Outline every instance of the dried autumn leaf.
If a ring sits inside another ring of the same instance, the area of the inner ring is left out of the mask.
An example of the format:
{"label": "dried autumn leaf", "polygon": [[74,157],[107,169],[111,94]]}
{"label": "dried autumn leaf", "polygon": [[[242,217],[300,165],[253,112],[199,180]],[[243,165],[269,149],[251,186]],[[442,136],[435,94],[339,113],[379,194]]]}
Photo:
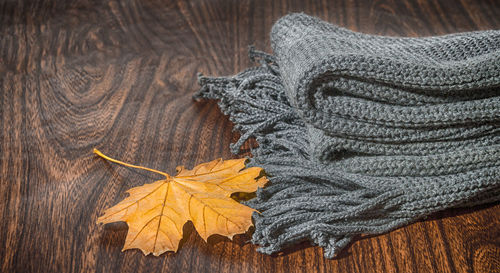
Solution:
{"label": "dried autumn leaf", "polygon": [[118,204],[106,210],[104,215],[98,218],[98,223],[109,223],[119,221],[128,223],[129,229],[123,250],[138,248],[146,255],[150,253],[157,256],[167,251],[177,251],[179,243],[183,236],[182,230],[185,223],[190,220],[202,238],[207,241],[208,237],[214,234],[218,234],[231,238],[236,234],[244,233],[252,226],[251,215],[255,210],[239,203],[230,197],[235,192],[253,192],[267,183],[267,179],[261,175],[262,169],[257,167],[245,168],[245,159],[224,160],[220,159],[198,165],[191,170],[187,170],[182,166],[177,167],[177,175],[173,177],[165,173],[147,168],[124,163],[106,156],[94,148],[94,153],[110,161],[134,168],[144,169],[164,175],[166,179],[127,190],[130,195]]}

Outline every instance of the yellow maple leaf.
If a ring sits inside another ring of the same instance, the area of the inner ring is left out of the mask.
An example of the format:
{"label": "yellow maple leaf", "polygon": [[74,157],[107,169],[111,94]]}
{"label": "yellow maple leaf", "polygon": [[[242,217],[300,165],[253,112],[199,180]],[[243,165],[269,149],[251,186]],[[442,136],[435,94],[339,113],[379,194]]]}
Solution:
{"label": "yellow maple leaf", "polygon": [[98,223],[108,223],[120,221],[126,222],[129,228],[123,250],[138,248],[146,255],[150,253],[157,256],[167,251],[177,251],[179,243],[183,236],[182,230],[185,223],[190,220],[202,238],[207,241],[208,237],[214,234],[218,234],[231,238],[236,234],[245,233],[252,224],[251,215],[255,210],[239,203],[230,197],[235,192],[253,192],[267,183],[267,178],[261,175],[262,169],[257,167],[245,168],[245,159],[224,160],[220,159],[198,165],[191,170],[187,170],[182,166],[177,167],[177,176],[172,176],[159,171],[122,162],[103,155],[100,151],[94,148],[94,153],[110,161],[130,167],[151,171],[165,176],[166,178],[153,183],[133,188],[127,191],[130,195],[118,204],[106,210],[103,216],[99,217]]}

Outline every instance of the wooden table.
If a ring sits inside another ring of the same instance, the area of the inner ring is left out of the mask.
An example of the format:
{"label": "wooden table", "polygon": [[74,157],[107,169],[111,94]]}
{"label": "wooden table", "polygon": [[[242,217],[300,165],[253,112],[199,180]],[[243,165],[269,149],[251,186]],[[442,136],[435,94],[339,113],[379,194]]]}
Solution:
{"label": "wooden table", "polygon": [[268,256],[256,252],[257,246],[244,243],[249,237],[241,236],[234,242],[216,238],[205,244],[188,223],[184,230],[188,233],[179,253],[145,257],[137,250],[121,251],[127,230],[126,224],[96,225],[96,219],[103,211],[124,198],[129,188],[153,181],[155,177],[107,163],[92,154],[92,148],[97,147],[107,154],[127,161],[173,173],[177,165],[192,166],[218,157],[233,158],[227,146],[239,136],[231,131],[232,125],[213,102],[194,103],[190,95],[197,90],[196,72],[212,75],[234,74],[250,65],[246,47],[251,44],[270,52],[269,33],[274,21],[288,12],[302,11],[356,31],[392,36],[425,36],[464,31],[500,28],[500,3],[495,0],[402,1],[398,0],[292,1],[122,1],[8,1],[0,3],[0,238],[0,272],[347,272],[494,272],[500,269],[500,207],[498,203],[477,208],[443,212],[429,219],[386,234],[356,241],[335,260],[324,259],[322,248],[300,245],[280,255]]}

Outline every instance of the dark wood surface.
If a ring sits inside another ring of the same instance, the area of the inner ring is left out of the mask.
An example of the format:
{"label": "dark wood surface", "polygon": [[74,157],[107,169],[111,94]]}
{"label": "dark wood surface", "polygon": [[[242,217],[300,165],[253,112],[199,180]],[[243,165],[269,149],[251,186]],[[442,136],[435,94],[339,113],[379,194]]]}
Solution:
{"label": "dark wood surface", "polygon": [[443,212],[431,218],[380,236],[358,239],[335,260],[325,260],[321,248],[300,245],[280,255],[268,256],[256,252],[256,246],[245,243],[249,236],[241,236],[234,242],[215,237],[206,245],[190,224],[185,227],[187,234],[178,253],[146,257],[136,250],[121,252],[127,230],[126,224],[96,225],[97,218],[107,208],[122,200],[128,188],[153,181],[156,177],[109,164],[93,155],[92,148],[97,147],[109,155],[134,163],[173,173],[177,165],[192,166],[218,157],[231,158],[228,146],[238,138],[227,118],[222,115],[214,102],[193,103],[190,95],[197,89],[196,72],[212,75],[234,74],[248,66],[247,46],[251,44],[270,52],[268,33],[274,21],[290,11],[303,11],[353,30],[377,34],[403,36],[426,36],[473,30],[500,28],[500,2],[495,0],[429,1],[374,0],[344,1],[229,1],[225,0],[189,1],[24,1],[6,0],[0,4],[0,272],[348,272],[500,272],[500,206],[496,204],[475,208]]}

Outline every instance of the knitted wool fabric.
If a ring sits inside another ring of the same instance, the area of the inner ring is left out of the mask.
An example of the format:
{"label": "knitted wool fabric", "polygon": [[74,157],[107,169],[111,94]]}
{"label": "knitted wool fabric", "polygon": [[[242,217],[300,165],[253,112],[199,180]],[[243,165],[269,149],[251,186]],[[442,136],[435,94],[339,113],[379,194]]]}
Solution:
{"label": "knitted wool fabric", "polygon": [[356,33],[303,14],[291,14],[282,18],[272,27],[271,38],[274,56],[250,49],[250,57],[261,64],[232,77],[212,78],[199,76],[201,87],[195,98],[219,99],[222,111],[229,116],[243,136],[231,148],[235,154],[249,137],[255,137],[259,146],[253,149],[250,165],[262,166],[270,177],[271,184],[258,192],[247,204],[261,212],[253,215],[256,229],[251,240],[261,246],[258,251],[270,254],[302,241],[309,241],[325,248],[325,257],[331,258],[356,236],[362,234],[379,234],[415,221],[437,211],[454,207],[472,206],[500,200],[500,31],[469,32],[435,37],[415,38],[385,37]]}

